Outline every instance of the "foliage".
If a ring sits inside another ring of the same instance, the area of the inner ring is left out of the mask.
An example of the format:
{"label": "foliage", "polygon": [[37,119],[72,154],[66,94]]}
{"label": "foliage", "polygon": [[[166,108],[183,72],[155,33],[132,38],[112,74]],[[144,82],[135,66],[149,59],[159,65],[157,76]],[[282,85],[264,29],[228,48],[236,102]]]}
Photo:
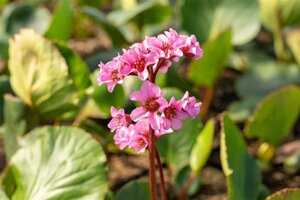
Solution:
{"label": "foliage", "polygon": [[[294,150],[280,158],[283,145],[288,145],[291,140],[299,140],[300,92],[300,50],[299,46],[300,4],[298,0],[139,0],[101,1],[83,0],[34,0],[14,1],[0,0],[0,138],[5,152],[6,166],[0,179],[0,199],[150,199],[149,183],[144,180],[133,180],[133,176],[117,185],[111,184],[112,188],[108,189],[106,153],[109,157],[127,153],[130,157],[135,155],[128,149],[121,153],[113,143],[113,135],[109,134],[107,125],[111,117],[110,112],[111,106],[131,112],[137,104],[130,102],[127,97],[142,86],[137,78],[124,78],[124,84],[116,86],[113,93],[109,93],[105,85],[98,86],[96,79],[99,73],[99,61],[106,63],[134,42],[140,42],[147,36],[155,36],[172,27],[181,34],[194,34],[203,50],[203,59],[190,61],[183,59],[173,64],[165,74],[161,73],[157,75],[157,85],[161,87],[165,97],[169,101],[173,95],[178,101],[186,91],[202,103],[202,109],[208,111],[195,119],[185,121],[181,130],[161,137],[156,143],[158,151],[162,158],[164,173],[170,175],[167,187],[169,195],[167,199],[177,199],[182,193],[197,198],[205,189],[202,184],[203,172],[207,166],[218,169],[222,168],[227,180],[228,195],[229,199],[264,199],[275,187],[271,185],[262,185],[262,176],[270,173],[260,173],[267,169],[272,172],[283,168],[287,174],[285,179],[290,180],[290,176],[299,173],[299,150]],[[299,189],[285,189],[268,196],[268,200],[285,199],[289,200],[298,199]],[[261,161],[257,165],[256,157]]]}

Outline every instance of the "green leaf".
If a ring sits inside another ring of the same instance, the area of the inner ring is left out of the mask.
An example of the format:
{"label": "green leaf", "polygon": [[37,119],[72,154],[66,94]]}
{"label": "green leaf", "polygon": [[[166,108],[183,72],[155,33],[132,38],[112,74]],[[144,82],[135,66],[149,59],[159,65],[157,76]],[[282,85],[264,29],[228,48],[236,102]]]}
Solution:
{"label": "green leaf", "polygon": [[17,139],[24,134],[25,134],[26,128],[26,122],[24,117],[26,108],[25,106],[20,99],[17,98],[7,94],[4,97],[4,114],[3,135],[4,145],[6,160],[9,161],[12,155],[16,152],[19,147],[19,145]]}
{"label": "green leaf", "polygon": [[212,145],[214,132],[214,120],[212,119],[208,121],[207,121],[203,129],[197,138],[196,142],[193,147],[192,152],[191,150],[190,164],[192,171],[194,174],[198,174],[202,169],[206,163],[208,159],[212,149]]}
{"label": "green leaf", "polygon": [[202,1],[194,0],[186,0],[181,9],[182,15],[182,25],[185,30],[192,34],[195,34],[200,42],[202,43],[208,40],[208,39],[217,35],[227,27],[232,27],[232,40],[234,44],[239,45],[244,44],[253,39],[257,34],[260,28],[259,17],[259,8],[257,0],[246,0],[242,1],[238,0],[221,0],[223,1],[215,0],[200,0]]}
{"label": "green leaf", "polygon": [[103,28],[103,29],[112,40],[113,45],[119,47],[123,45],[127,44],[127,40],[124,35],[121,31],[119,27],[112,24],[107,18],[105,14],[101,12],[101,11],[89,6],[85,6],[81,8],[82,15],[83,14],[88,17],[93,21]]}
{"label": "green leaf", "polygon": [[289,32],[287,36],[287,43],[292,52],[295,59],[299,66],[300,64],[300,45],[299,47],[300,41],[300,28],[296,29],[295,29]]}
{"label": "green leaf", "polygon": [[100,86],[97,85],[97,81],[98,70],[97,70],[92,74],[91,78],[92,84],[93,85],[92,89],[91,96],[94,100],[98,106],[98,107],[103,114],[103,118],[108,118],[112,115],[110,115],[110,110],[111,106],[113,106],[117,108],[122,108],[125,103],[126,99],[124,90],[122,86],[122,85],[117,84],[114,89],[112,93],[109,93],[107,89],[107,84],[103,84]]}
{"label": "green leaf", "polygon": [[75,86],[77,87],[79,92],[79,96],[81,97],[85,95],[85,91],[90,85],[91,87],[91,82],[89,78],[90,74],[88,68],[86,64],[82,58],[70,48],[65,44],[61,42],[55,42],[56,46],[58,47],[60,52],[65,59],[68,66],[68,71],[73,81]]}
{"label": "green leaf", "polygon": [[0,10],[4,7],[7,2],[7,0],[0,0]]}
{"label": "green leaf", "polygon": [[276,23],[280,23],[280,26],[284,26],[283,27],[291,25],[296,25],[300,23],[300,15],[299,11],[300,7],[300,2],[297,0],[275,0],[271,1],[267,0],[259,0],[260,8],[260,13],[263,25],[269,30],[272,31],[276,31]]}
{"label": "green leaf", "polygon": [[[106,160],[105,155],[98,143],[92,139],[90,135],[84,131],[80,129],[69,127],[46,127],[36,129],[29,134],[23,141],[23,147],[12,157],[7,170],[4,174],[1,181],[2,187],[5,191],[6,195],[12,200],[29,200],[40,199],[38,200],[55,199],[65,200],[70,199],[103,199],[107,191]],[[11,187],[15,184],[15,188]]]}
{"label": "green leaf", "polygon": [[31,30],[22,30],[22,31],[9,40],[9,52],[10,56],[9,61],[9,69],[11,76],[11,85],[15,93],[28,105],[41,116],[46,119],[59,116],[67,111],[73,110],[78,101],[76,90],[71,79],[69,77],[67,64],[57,49],[51,43],[35,33]]}
{"label": "green leaf", "polygon": [[191,151],[193,146],[200,131],[201,126],[201,122],[199,118],[193,120],[189,119],[183,122],[183,128],[176,132],[165,135],[161,137],[157,141],[157,147],[160,154],[167,164],[171,166],[176,172],[189,164],[190,156]]}
{"label": "green leaf", "polygon": [[16,4],[11,4],[7,9],[7,10],[2,11],[4,12],[6,22],[5,27],[6,32],[10,35],[12,35],[18,32],[23,28],[30,28],[34,30],[38,33],[42,34],[47,30],[50,19],[50,15],[49,11],[45,8],[41,7],[36,7],[28,5]]}
{"label": "green leaf", "polygon": [[150,200],[150,196],[149,183],[145,181],[140,180],[136,180],[128,183],[119,190],[116,195],[116,200],[124,200],[124,198],[129,200]]}
{"label": "green leaf", "polygon": [[176,100],[178,100],[182,98],[184,94],[182,91],[175,87],[166,87],[162,89],[164,96],[165,99],[169,101],[172,97],[175,97]]}
{"label": "green leaf", "polygon": [[272,61],[266,61],[255,65],[251,67],[251,69],[239,78],[236,83],[236,91],[239,96],[243,99],[251,100],[255,106],[264,96],[280,87],[290,84],[300,84],[300,71],[297,65],[291,64],[282,64]]}
{"label": "green leaf", "polygon": [[131,9],[127,10],[118,10],[110,12],[108,16],[108,19],[117,26],[120,26],[130,22],[134,22],[139,26],[137,27],[141,27],[147,24],[156,24],[164,22],[170,18],[172,13],[172,10],[170,6],[160,1],[153,0],[155,1],[146,1],[137,5],[137,6]]}
{"label": "green leaf", "polygon": [[286,137],[289,133],[296,121],[299,115],[300,111],[300,101],[299,103],[300,95],[300,89],[295,86],[288,86],[272,93],[266,97],[258,104],[254,113],[252,117],[248,121],[245,128],[246,135],[252,138],[256,137],[260,139],[260,141],[269,143],[275,145],[279,145]]}
{"label": "green leaf", "polygon": [[70,38],[72,30],[73,20],[73,10],[72,1],[68,0],[61,0],[57,3],[51,23],[47,32],[45,35],[47,38],[55,40],[59,40],[66,41]]}
{"label": "green leaf", "polygon": [[300,195],[300,189],[298,188],[286,188],[284,189],[283,189],[279,191],[278,191],[271,195],[266,198],[266,200],[298,200]]}
{"label": "green leaf", "polygon": [[228,116],[229,115],[225,114],[222,119],[221,136],[221,148],[220,152],[222,168],[227,178],[227,182],[228,194],[231,200],[256,200],[258,195],[259,189],[260,184],[261,186],[261,175],[260,170],[255,160],[248,153],[246,144],[242,137],[242,134]]}
{"label": "green leaf", "polygon": [[231,30],[227,29],[226,31],[222,32],[219,36],[212,40],[207,42],[203,47],[203,50],[205,54],[200,60],[196,60],[192,62],[188,71],[188,76],[195,84],[203,86],[210,86],[214,84],[219,75],[226,65],[229,56],[232,48],[231,43]]}
{"label": "green leaf", "polygon": [[4,108],[4,94],[9,93],[11,93],[12,92],[9,80],[9,76],[5,75],[1,75],[3,76],[0,76],[0,126],[2,125],[4,117],[3,115],[4,113],[3,114]]}
{"label": "green leaf", "polygon": [[193,182],[188,191],[188,195],[191,196],[195,195],[198,192],[201,187],[200,174],[192,175],[191,167],[187,166],[178,171],[175,176],[174,184],[177,190],[179,191],[183,188],[190,177],[191,176],[195,176]]}

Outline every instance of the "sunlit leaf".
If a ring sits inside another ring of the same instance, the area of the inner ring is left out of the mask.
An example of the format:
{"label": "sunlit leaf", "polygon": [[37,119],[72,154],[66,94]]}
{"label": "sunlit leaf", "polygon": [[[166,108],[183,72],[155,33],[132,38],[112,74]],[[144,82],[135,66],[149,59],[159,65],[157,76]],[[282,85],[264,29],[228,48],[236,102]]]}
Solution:
{"label": "sunlit leaf", "polygon": [[32,200],[37,199],[41,200],[52,199],[58,199],[62,200],[73,199],[89,199],[94,200],[103,199],[108,188],[107,184],[106,167],[106,160],[105,155],[98,143],[92,139],[89,134],[80,129],[69,127],[44,127],[33,131],[23,140],[23,146],[12,158],[2,178],[1,183],[7,196],[13,200]]}
{"label": "sunlit leaf", "polygon": [[292,52],[295,59],[299,66],[300,64],[300,44],[299,46],[300,42],[300,29],[296,29],[291,31],[290,31],[287,36],[287,42]]}
{"label": "sunlit leaf", "polygon": [[191,168],[194,174],[198,174],[202,169],[206,163],[208,159],[212,149],[212,145],[214,132],[214,120],[210,120],[208,121],[207,121],[203,129],[200,133],[197,139],[196,143],[195,143],[191,152],[190,163]]}
{"label": "sunlit leaf", "polygon": [[51,39],[67,41],[70,37],[72,29],[73,19],[73,10],[72,1],[68,0],[61,0],[57,3],[52,20],[50,25],[45,35],[47,38]]}
{"label": "sunlit leaf", "polygon": [[300,23],[300,15],[299,11],[300,7],[300,1],[296,0],[271,0],[273,1],[267,0],[259,0],[260,6],[260,13],[263,25],[268,29],[272,31],[276,31],[276,24],[280,22],[280,26],[296,25]]}
{"label": "sunlit leaf", "polygon": [[192,34],[195,34],[200,42],[204,42],[208,40],[208,39],[217,35],[227,27],[232,27],[232,38],[233,43],[238,45],[243,44],[249,41],[255,37],[258,32],[260,27],[259,18],[259,11],[258,2],[255,0],[221,0],[223,1],[215,0],[211,1],[211,0],[186,0],[181,9],[182,13],[182,25],[185,30]]}
{"label": "sunlit leaf", "polygon": [[300,189],[298,188],[286,188],[284,189],[283,189],[279,191],[278,191],[271,195],[266,198],[266,200],[298,200],[300,195]]}
{"label": "sunlit leaf", "polygon": [[245,129],[247,136],[251,137],[256,137],[263,142],[266,142],[271,144],[276,145],[280,144],[286,137],[289,133],[296,121],[299,115],[300,111],[300,89],[295,86],[288,86],[272,93],[266,97],[258,104],[254,113],[247,123]]}
{"label": "sunlit leaf", "polygon": [[75,105],[78,101],[78,98],[72,81],[69,76],[66,62],[56,48],[51,43],[35,33],[31,30],[24,29],[18,34],[9,40],[9,51],[10,55],[9,64],[9,70],[11,75],[10,82],[11,80],[11,85],[15,93],[28,105],[43,118],[59,117],[64,112],[74,109]]}
{"label": "sunlit leaf", "polygon": [[192,61],[192,62],[188,71],[188,76],[195,84],[203,86],[210,86],[214,84],[219,75],[226,65],[232,47],[231,44],[231,33],[230,29],[228,29],[214,39],[208,42],[203,46],[204,56],[198,60]]}
{"label": "sunlit leaf", "polygon": [[242,137],[242,134],[228,116],[229,115],[225,114],[221,122],[221,149],[220,151],[222,168],[227,178],[227,182],[228,194],[231,200],[256,200],[259,192],[259,188],[261,184],[261,175],[260,170],[256,162],[249,154],[247,150],[247,146],[245,142]]}

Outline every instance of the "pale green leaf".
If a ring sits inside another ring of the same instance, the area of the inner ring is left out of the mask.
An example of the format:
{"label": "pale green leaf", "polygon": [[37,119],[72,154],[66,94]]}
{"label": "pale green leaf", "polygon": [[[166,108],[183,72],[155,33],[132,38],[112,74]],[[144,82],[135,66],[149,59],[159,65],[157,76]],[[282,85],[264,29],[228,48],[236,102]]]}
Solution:
{"label": "pale green leaf", "polygon": [[263,142],[266,142],[274,145],[278,145],[284,140],[291,130],[297,119],[299,115],[300,111],[300,89],[295,86],[288,86],[272,93],[263,99],[257,106],[254,113],[247,123],[245,127],[245,131],[247,136],[251,137],[256,137]]}
{"label": "pale green leaf", "polygon": [[106,160],[105,155],[98,143],[92,139],[91,135],[80,129],[69,127],[45,127],[36,129],[30,133],[23,141],[23,146],[12,158],[2,178],[1,183],[7,196],[12,200],[59,200],[68,200],[72,199],[85,200],[96,200],[103,199],[108,188],[107,184],[106,167]]}
{"label": "pale green leaf", "polygon": [[191,152],[190,163],[191,168],[194,174],[198,174],[202,169],[206,163],[208,159],[212,149],[212,145],[214,132],[214,120],[212,119],[208,121],[207,121],[203,129],[197,138],[196,143],[195,143]]}
{"label": "pale green leaf", "polygon": [[271,195],[266,198],[266,200],[298,200],[300,196],[300,189],[298,188],[286,188],[284,189],[283,189],[279,191],[278,191]]}

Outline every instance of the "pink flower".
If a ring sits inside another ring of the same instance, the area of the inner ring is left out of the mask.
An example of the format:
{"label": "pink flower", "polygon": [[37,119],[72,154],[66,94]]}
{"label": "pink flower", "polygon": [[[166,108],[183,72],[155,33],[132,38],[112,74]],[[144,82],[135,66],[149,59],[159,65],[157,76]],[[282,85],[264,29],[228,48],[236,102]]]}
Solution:
{"label": "pink flower", "polygon": [[171,126],[174,130],[178,130],[182,128],[182,121],[185,117],[185,116],[182,111],[182,101],[176,101],[174,97],[172,97],[169,103],[164,103],[164,104],[160,109],[161,114],[162,112],[162,116],[161,116],[164,123],[164,127],[165,129],[169,129]]}
{"label": "pink flower", "polygon": [[189,97],[189,94],[190,93],[186,92],[183,97],[180,101],[182,102],[182,110],[185,111],[186,115],[186,117],[189,117],[193,119],[200,113],[200,109],[202,104],[201,102],[197,103],[196,100],[196,98],[192,96],[193,97]]}
{"label": "pink flower", "polygon": [[111,132],[115,131],[115,129],[121,129],[122,127],[126,127],[131,123],[131,119],[129,115],[124,113],[124,109],[117,110],[116,108],[112,106],[110,111],[112,116],[112,118],[108,125],[108,126],[111,130]]}
{"label": "pink flower", "polygon": [[143,46],[142,44],[138,44],[138,43],[134,45],[127,51],[126,50],[122,56],[123,63],[124,62],[130,69],[131,67],[131,72],[137,73],[138,77],[142,80],[146,80],[147,79],[149,74],[148,70],[148,66],[150,66],[156,63],[157,61],[157,59],[153,53],[149,53]]}
{"label": "pink flower", "polygon": [[144,152],[148,145],[147,137],[146,137],[143,135],[138,134],[134,134],[131,140],[129,147],[134,149],[137,153],[141,153]]}
{"label": "pink flower", "polygon": [[119,145],[119,147],[122,151],[125,147],[129,146],[133,135],[136,134],[134,127],[135,126],[131,124],[129,127],[120,129],[117,129],[116,133],[113,138],[115,144]]}
{"label": "pink flower", "polygon": [[109,92],[111,93],[113,90],[116,84],[121,84],[123,83],[124,73],[123,75],[120,71],[122,63],[117,59],[115,59],[105,64],[101,63],[99,64],[100,70],[100,71],[99,75],[97,79],[98,83],[99,86],[104,83],[107,83],[107,87]]}
{"label": "pink flower", "polygon": [[199,43],[194,35],[192,35],[189,37],[184,35],[180,35],[180,36],[177,42],[178,47],[180,47],[180,50],[183,52],[184,56],[195,59],[198,59],[203,56],[203,52],[201,48]]}
{"label": "pink flower", "polygon": [[149,117],[149,122],[151,126],[154,130],[158,130],[160,126],[160,118],[157,114],[158,111],[161,105],[160,102],[163,98],[162,93],[159,87],[149,81],[144,81],[141,87],[141,89],[142,90],[133,92],[130,96],[130,99],[134,101],[139,101],[142,105],[142,106],[135,108],[130,115],[130,116],[133,121],[137,121],[145,117]]}

